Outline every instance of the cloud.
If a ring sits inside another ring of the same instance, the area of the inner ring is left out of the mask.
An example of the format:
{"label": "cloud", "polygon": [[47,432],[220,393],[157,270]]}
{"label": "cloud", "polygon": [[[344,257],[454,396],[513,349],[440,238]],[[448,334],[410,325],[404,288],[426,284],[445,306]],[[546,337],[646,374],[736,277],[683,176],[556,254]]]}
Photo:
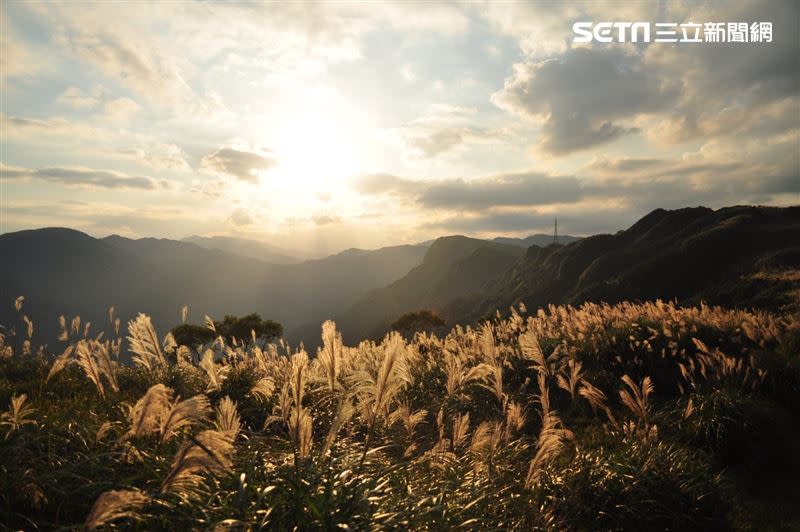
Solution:
{"label": "cloud", "polygon": [[433,158],[469,144],[489,143],[498,142],[506,136],[504,132],[475,126],[471,124],[477,112],[475,108],[455,106],[447,104],[432,104],[425,114],[392,131],[410,151],[412,156],[423,158]]}
{"label": "cloud", "polygon": [[65,141],[77,142],[88,141],[102,141],[109,137],[108,131],[85,123],[68,120],[62,117],[49,117],[42,119],[10,116],[0,113],[0,122],[2,126],[4,139],[14,139],[32,142],[41,143],[43,139],[58,140],[60,144]]}
{"label": "cloud", "polygon": [[559,234],[585,235],[617,231],[633,223],[641,215],[632,210],[628,209],[595,207],[588,216],[582,209],[560,209],[554,213],[550,211],[500,212],[479,213],[468,216],[450,216],[426,222],[420,225],[418,229],[449,233],[463,233],[481,235],[491,235],[499,233],[512,234],[552,233],[554,218],[558,217]]}
{"label": "cloud", "polygon": [[[623,6],[616,2],[583,2],[558,4],[490,4],[480,11],[492,26],[516,38],[527,59],[516,64],[504,87],[493,95],[492,102],[516,115],[532,118],[541,124],[538,148],[546,154],[562,155],[603,145],[627,135],[644,132],[652,144],[673,144],[729,136],[759,136],[776,134],[796,127],[800,107],[796,34],[800,7],[795,2],[781,1],[717,3],[639,3]],[[578,20],[601,21],[612,11],[616,20],[674,21],[772,21],[774,42],[745,45],[713,44],[673,46],[656,43],[638,46],[616,43],[575,48],[572,44],[572,23]]]}
{"label": "cloud", "polygon": [[416,181],[386,173],[376,173],[359,176],[353,180],[353,186],[358,192],[368,195],[376,195],[388,193],[398,195],[413,196],[419,191],[423,190],[428,185],[424,182]]}
{"label": "cloud", "polygon": [[164,180],[159,181],[150,177],[132,176],[123,173],[110,170],[99,170],[87,168],[61,168],[57,167],[49,168],[31,169],[4,165],[0,163],[3,179],[15,180],[26,179],[40,180],[70,186],[82,186],[95,188],[144,190],[153,190],[170,188],[170,184]]}
{"label": "cloud", "polygon": [[[52,57],[36,45],[19,38],[21,33],[15,26],[12,18],[8,15],[13,11],[12,6],[4,4],[3,9],[0,13],[0,48],[2,52],[0,56],[0,78],[5,82],[9,80],[26,80],[34,77],[52,67]],[[8,90],[9,84],[4,83],[3,90]]]}
{"label": "cloud", "polygon": [[546,205],[557,203],[580,201],[582,195],[579,181],[574,177],[552,177],[536,172],[507,174],[467,181],[463,180],[440,181],[429,185],[417,198],[418,202],[427,208],[477,210],[492,206]]}
{"label": "cloud", "polygon": [[341,218],[337,216],[325,215],[314,215],[311,219],[314,224],[318,226],[322,226],[326,225],[337,224],[342,222]]}
{"label": "cloud", "polygon": [[414,83],[417,79],[417,75],[416,71],[412,65],[408,64],[404,64],[401,68],[401,75],[404,80],[409,83]]}
{"label": "cloud", "polygon": [[636,132],[637,128],[621,123],[643,114],[658,112],[669,108],[677,99],[680,94],[679,86],[660,77],[657,71],[643,61],[641,56],[616,47],[603,48],[583,48],[571,49],[557,58],[536,62],[515,64],[513,75],[506,79],[504,88],[492,95],[492,101],[501,108],[516,114],[543,121],[539,146],[544,152],[561,155],[607,143],[629,133]]}
{"label": "cloud", "polygon": [[492,175],[470,180],[448,179],[418,181],[387,174],[372,174],[363,176],[353,182],[354,189],[365,195],[389,195],[403,203],[411,204],[422,210],[436,213],[457,212],[461,216],[505,209],[503,219],[515,220],[508,210],[545,208],[549,210],[569,208],[594,202],[606,206],[612,205],[623,206],[644,213],[656,207],[672,208],[695,204],[699,202],[720,206],[727,204],[747,202],[761,203],[771,201],[776,195],[797,193],[800,173],[795,160],[769,163],[770,152],[745,152],[744,159],[723,161],[714,153],[687,154],[683,159],[651,158],[617,158],[597,157],[580,169],[577,176],[560,176],[531,171],[527,172]]}
{"label": "cloud", "polygon": [[135,236],[181,237],[193,230],[200,232],[210,231],[219,226],[221,220],[210,218],[206,212],[198,213],[197,209],[189,209],[164,205],[133,207],[124,204],[104,201],[42,200],[26,201],[15,200],[4,202],[3,211],[6,215],[4,219],[4,230],[11,231],[41,227],[66,226],[89,232],[94,235],[103,236],[113,233]]}
{"label": "cloud", "polygon": [[236,208],[232,213],[230,217],[230,221],[236,226],[244,226],[253,224],[254,220],[250,213],[246,210],[242,208]]}
{"label": "cloud", "polygon": [[105,91],[102,86],[96,86],[90,93],[76,87],[70,87],[60,94],[56,100],[60,104],[76,109],[92,109],[99,106]]}
{"label": "cloud", "polygon": [[140,109],[140,106],[134,101],[129,98],[119,98],[105,102],[104,109],[106,116],[109,120],[117,122],[124,122],[129,121],[134,114]]}
{"label": "cloud", "polygon": [[516,39],[520,49],[527,56],[540,58],[562,53],[569,48],[572,38],[572,24],[576,21],[599,21],[608,20],[609,15],[613,12],[613,20],[634,21],[661,20],[664,8],[660,2],[620,2],[616,0],[585,0],[566,2],[487,2],[479,6],[478,12],[489,24],[493,29]]}
{"label": "cloud", "polygon": [[435,209],[468,210],[479,210],[495,206],[545,205],[556,203],[580,201],[582,194],[579,181],[574,177],[553,177],[537,172],[494,175],[469,181],[461,179],[430,181],[413,181],[392,175],[382,174],[367,175],[356,181],[355,186],[358,191],[365,194],[379,194],[386,193],[407,197],[425,208]]}
{"label": "cloud", "polygon": [[277,162],[274,158],[249,152],[236,150],[231,148],[223,148],[203,157],[200,167],[213,171],[229,175],[244,181],[255,183],[258,179],[256,173],[260,171],[264,171],[273,167]]}
{"label": "cloud", "polygon": [[123,148],[114,151],[112,155],[136,161],[157,170],[189,170],[190,167],[186,160],[186,155],[180,147],[174,144],[154,143],[146,144],[142,147],[130,148]]}

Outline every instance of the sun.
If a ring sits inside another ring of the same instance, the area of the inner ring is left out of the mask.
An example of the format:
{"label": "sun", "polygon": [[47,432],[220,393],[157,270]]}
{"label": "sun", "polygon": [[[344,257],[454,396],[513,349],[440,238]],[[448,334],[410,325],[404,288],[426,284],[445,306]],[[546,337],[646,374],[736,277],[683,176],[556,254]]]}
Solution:
{"label": "sun", "polygon": [[334,190],[357,171],[359,166],[359,143],[356,133],[346,117],[332,108],[315,106],[289,118],[280,130],[274,150],[278,163],[275,171],[285,183],[299,193],[307,192],[316,193]]}

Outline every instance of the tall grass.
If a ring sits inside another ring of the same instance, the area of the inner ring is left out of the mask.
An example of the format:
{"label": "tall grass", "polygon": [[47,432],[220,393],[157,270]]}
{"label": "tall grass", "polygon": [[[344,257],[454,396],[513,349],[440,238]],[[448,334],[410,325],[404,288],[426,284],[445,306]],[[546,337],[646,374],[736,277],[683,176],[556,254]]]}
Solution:
{"label": "tall grass", "polygon": [[[3,522],[17,528],[81,527],[296,529],[589,529],[594,528],[701,529],[730,527],[737,487],[724,471],[752,435],[757,413],[788,417],[799,414],[783,393],[795,378],[799,355],[788,347],[800,327],[797,317],[656,302],[545,308],[530,317],[522,307],[475,327],[457,327],[443,338],[421,333],[410,341],[393,332],[380,341],[345,347],[333,321],[322,325],[323,346],[313,358],[282,343],[261,348],[254,343],[230,346],[221,337],[198,353],[157,334],[149,318],[141,314],[127,325],[132,365],[119,364],[119,320],[110,308],[108,340],[91,336],[79,317],[59,320],[63,344],[53,357],[3,341],[0,362],[0,430],[0,499]],[[32,325],[20,332],[30,341]],[[759,445],[778,445],[761,437]]]}

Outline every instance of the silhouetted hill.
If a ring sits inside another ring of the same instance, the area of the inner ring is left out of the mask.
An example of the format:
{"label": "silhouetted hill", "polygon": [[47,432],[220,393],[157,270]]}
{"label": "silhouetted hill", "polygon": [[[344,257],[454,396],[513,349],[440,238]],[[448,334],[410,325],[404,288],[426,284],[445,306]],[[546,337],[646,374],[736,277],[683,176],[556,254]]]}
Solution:
{"label": "silhouetted hill", "polygon": [[731,306],[775,309],[795,304],[800,293],[800,208],[741,207],[713,210],[701,207],[672,210],[655,210],[622,232],[579,239],[567,245],[521,246],[457,236],[439,238],[429,246],[398,246],[369,251],[351,249],[325,258],[293,264],[273,264],[217,249],[208,249],[189,242],[149,238],[134,240],[114,235],[100,240],[70,229],[55,228],[0,234],[0,325],[20,326],[12,301],[20,294],[26,297],[24,312],[33,318],[37,341],[50,341],[56,335],[58,314],[77,315],[94,323],[94,332],[107,327],[107,308],[113,304],[124,323],[139,311],[150,314],[161,332],[178,323],[182,304],[189,304],[191,321],[199,321],[205,313],[218,319],[227,314],[257,313],[282,323],[291,341],[317,345],[321,321],[334,317],[349,342],[384,334],[390,323],[406,312],[424,309],[436,310],[449,324],[470,322],[523,301],[531,311],[544,304],[631,300],[676,299],[683,303],[706,302]]}
{"label": "silhouetted hill", "polygon": [[[539,234],[535,234],[524,238],[496,237],[491,240],[495,242],[527,248],[533,245],[541,247],[547,246],[553,243],[553,235]],[[579,237],[568,235],[558,235],[556,243],[562,245],[566,245],[581,239],[581,237]]]}
{"label": "silhouetted hill", "polygon": [[182,241],[192,243],[207,249],[216,249],[243,256],[256,259],[275,264],[288,264],[300,262],[301,258],[296,257],[293,253],[284,249],[261,242],[249,239],[222,236],[204,237],[195,235],[182,239]]}
{"label": "silhouetted hill", "polygon": [[448,302],[465,297],[488,297],[483,292],[486,286],[513,265],[524,252],[523,248],[460,236],[437,238],[429,248],[421,265],[413,269],[404,277],[384,288],[374,290],[346,312],[336,316],[336,320],[346,339],[353,341],[368,337],[379,337],[387,331],[392,321],[405,312],[427,308],[439,308]]}
{"label": "silhouetted hill", "polygon": [[37,340],[51,342],[57,333],[57,315],[79,316],[94,323],[93,331],[107,328],[107,308],[113,304],[124,323],[140,311],[151,315],[160,331],[179,323],[181,305],[189,304],[191,321],[199,321],[205,313],[218,319],[227,314],[260,313],[263,317],[279,321],[289,330],[311,320],[321,321],[347,308],[373,288],[383,286],[400,277],[422,261],[426,248],[416,246],[398,246],[369,251],[352,250],[325,258],[291,265],[272,264],[215,249],[207,249],[188,242],[149,238],[134,240],[118,236],[96,239],[78,231],[55,228],[2,234],[0,240],[0,323],[10,326],[20,325],[12,301],[19,295],[25,295],[24,313],[33,318]]}
{"label": "silhouetted hill", "polygon": [[614,235],[595,235],[563,247],[530,248],[522,259],[512,267],[494,287],[496,296],[471,309],[465,308],[456,313],[463,319],[474,318],[521,301],[531,308],[551,303],[578,303],[586,301],[602,301],[674,299],[687,303],[705,302],[729,306],[777,308],[793,302],[791,292],[799,287],[789,281],[778,279],[774,273],[800,268],[800,207],[781,208],[744,206],[713,210],[701,207],[668,211],[658,208],[627,229]]}
{"label": "silhouetted hill", "polygon": [[684,303],[705,302],[740,307],[761,307],[773,309],[796,303],[800,288],[800,208],[733,207],[716,210],[700,207],[668,211],[658,208],[627,229],[614,235],[599,235],[575,240],[568,245],[530,246],[524,251],[516,245],[503,245],[504,240],[482,241],[460,237],[440,238],[433,243],[422,264],[386,288],[374,290],[336,319],[346,338],[376,337],[386,332],[391,321],[406,312],[424,308],[435,310],[448,320],[448,324],[469,323],[523,301],[530,310],[552,303],[578,303],[589,301],[676,299]]}

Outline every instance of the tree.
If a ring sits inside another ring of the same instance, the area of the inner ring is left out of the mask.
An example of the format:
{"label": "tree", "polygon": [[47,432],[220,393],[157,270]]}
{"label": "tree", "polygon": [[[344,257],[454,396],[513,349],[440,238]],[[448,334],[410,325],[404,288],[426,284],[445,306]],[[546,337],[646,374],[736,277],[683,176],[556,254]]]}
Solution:
{"label": "tree", "polygon": [[215,332],[204,326],[189,324],[182,324],[171,330],[177,344],[189,346],[194,348],[212,341],[219,335],[230,342],[233,338],[242,343],[247,343],[253,341],[253,331],[260,342],[266,343],[282,336],[283,328],[280,323],[270,320],[263,320],[256,312],[245,316],[239,317],[231,315],[226,315],[223,320],[214,322]]}
{"label": "tree", "polygon": [[419,310],[421,311],[410,312],[403,315],[394,322],[391,326],[392,330],[399,332],[405,336],[411,336],[417,332],[431,332],[445,325],[445,321],[433,311],[429,310]]}

